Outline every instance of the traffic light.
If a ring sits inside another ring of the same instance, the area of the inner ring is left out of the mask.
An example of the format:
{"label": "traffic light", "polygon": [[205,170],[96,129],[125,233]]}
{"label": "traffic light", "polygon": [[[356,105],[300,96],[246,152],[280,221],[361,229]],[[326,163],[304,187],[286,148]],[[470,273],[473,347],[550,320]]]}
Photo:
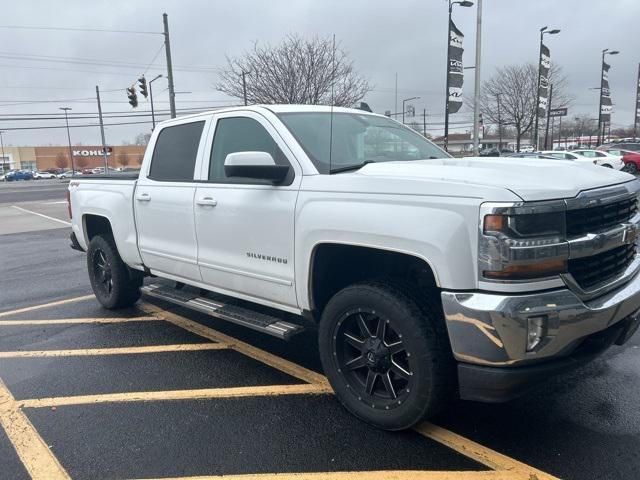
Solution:
{"label": "traffic light", "polygon": [[138,106],[137,93],[136,95],[135,85],[130,87],[126,89],[128,100],[129,98],[129,104],[134,108]]}
{"label": "traffic light", "polygon": [[148,94],[147,86],[147,82],[144,76],[144,75],[138,79],[140,92],[143,97],[147,98]]}

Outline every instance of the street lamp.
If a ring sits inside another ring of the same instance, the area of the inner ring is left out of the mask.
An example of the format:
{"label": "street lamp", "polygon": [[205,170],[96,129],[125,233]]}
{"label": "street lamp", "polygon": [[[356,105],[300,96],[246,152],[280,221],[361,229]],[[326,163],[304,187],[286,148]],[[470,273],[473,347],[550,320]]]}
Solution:
{"label": "street lamp", "polygon": [[59,109],[63,110],[65,115],[65,119],[67,131],[68,141],[69,154],[72,170],[72,175],[75,175],[75,170],[71,144],[69,127],[68,120],[68,111],[73,109],[69,107],[59,107]]}
{"label": "street lamp", "polygon": [[534,138],[534,145],[536,150],[538,150],[539,136],[539,95],[541,79],[541,69],[540,71],[542,57],[543,37],[546,34],[554,35],[560,33],[561,29],[556,29],[548,30],[548,26],[545,26],[540,29],[539,60],[538,65],[538,74],[535,107],[535,115]]}
{"label": "street lamp", "polygon": [[5,154],[3,142],[2,134],[6,132],[0,130],[0,143],[2,155],[2,161],[0,165],[2,168],[2,170],[4,170],[5,160]]}
{"label": "street lamp", "polygon": [[[602,94],[604,79],[604,63],[605,55],[616,55],[620,53],[620,52],[616,50],[610,51],[607,49],[602,50],[601,71],[600,93],[599,100],[598,125],[597,144],[599,145],[604,138],[604,128],[602,125]],[[600,136],[602,132],[602,137]]]}
{"label": "street lamp", "polygon": [[151,106],[152,126],[152,132],[155,128],[155,123],[154,108],[153,101],[152,86],[152,82],[162,77],[164,75],[160,74],[158,75],[148,82],[150,99]]}
{"label": "street lamp", "polygon": [[444,143],[443,141],[444,150],[447,151],[448,147],[449,112],[449,71],[450,65],[449,48],[451,39],[450,38],[450,28],[452,17],[452,10],[454,5],[459,5],[462,7],[472,7],[474,3],[468,0],[454,1],[449,0],[447,34],[447,40],[446,44],[447,48],[446,63],[446,76],[445,99],[445,114],[444,137]]}
{"label": "street lamp", "polygon": [[416,97],[412,97],[402,100],[402,109],[403,107],[402,116],[402,120],[403,126],[405,123],[405,103],[408,101],[419,99],[421,98],[418,96],[414,96]]}
{"label": "street lamp", "polygon": [[499,143],[498,150],[501,151],[502,147],[502,127],[500,103],[500,99],[501,93],[496,93],[497,104],[498,126]]}

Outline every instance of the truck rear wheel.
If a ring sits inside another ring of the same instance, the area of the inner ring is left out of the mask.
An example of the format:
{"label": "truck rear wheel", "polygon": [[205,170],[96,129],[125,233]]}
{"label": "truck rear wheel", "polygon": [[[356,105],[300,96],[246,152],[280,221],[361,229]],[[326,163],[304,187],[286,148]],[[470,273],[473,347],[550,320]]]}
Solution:
{"label": "truck rear wheel", "polygon": [[87,253],[87,262],[88,272],[93,291],[97,299],[104,308],[111,309],[124,308],[132,305],[141,297],[140,287],[142,283],[142,275],[131,271],[122,260],[119,255],[114,241],[111,236],[102,236],[98,235],[91,239]]}
{"label": "truck rear wheel", "polygon": [[437,322],[442,322],[440,309],[408,293],[412,288],[392,281],[383,280],[358,283],[347,287],[336,294],[325,307],[319,328],[319,349],[324,370],[339,400],[351,412],[366,422],[387,430],[400,430],[410,427],[426,417],[435,415],[445,406],[456,383],[455,367],[444,328],[438,327]]}

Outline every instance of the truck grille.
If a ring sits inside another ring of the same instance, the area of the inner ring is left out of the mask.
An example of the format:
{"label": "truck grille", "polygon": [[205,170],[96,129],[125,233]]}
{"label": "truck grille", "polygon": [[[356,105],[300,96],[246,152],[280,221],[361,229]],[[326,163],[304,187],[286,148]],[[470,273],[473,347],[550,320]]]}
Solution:
{"label": "truck grille", "polygon": [[634,259],[636,252],[636,245],[634,244],[620,246],[594,256],[570,260],[568,263],[568,270],[580,287],[586,290],[595,285],[609,280],[623,272],[626,268]]}
{"label": "truck grille", "polygon": [[637,201],[635,196],[624,200],[613,203],[592,207],[568,210],[566,215],[567,234],[569,238],[599,231],[627,221],[633,217],[637,211]]}

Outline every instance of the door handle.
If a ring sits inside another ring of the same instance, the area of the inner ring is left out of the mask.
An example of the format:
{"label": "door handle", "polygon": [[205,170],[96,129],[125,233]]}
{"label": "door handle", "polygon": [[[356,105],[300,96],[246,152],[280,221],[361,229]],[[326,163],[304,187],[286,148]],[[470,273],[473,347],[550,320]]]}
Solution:
{"label": "door handle", "polygon": [[205,197],[198,199],[196,202],[197,205],[202,206],[212,206],[212,207],[217,205],[217,201],[214,198],[210,197]]}
{"label": "door handle", "polygon": [[151,199],[151,197],[149,193],[141,193],[137,195],[136,198],[139,201],[150,201]]}

